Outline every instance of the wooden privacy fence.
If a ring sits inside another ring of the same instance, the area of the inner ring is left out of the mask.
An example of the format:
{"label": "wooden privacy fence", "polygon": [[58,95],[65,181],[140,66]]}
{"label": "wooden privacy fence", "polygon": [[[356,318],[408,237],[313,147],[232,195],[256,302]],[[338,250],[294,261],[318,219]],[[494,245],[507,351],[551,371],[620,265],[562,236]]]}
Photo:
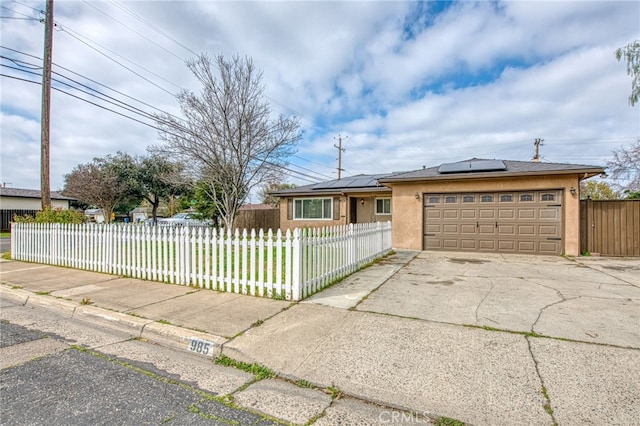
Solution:
{"label": "wooden privacy fence", "polygon": [[221,291],[290,300],[301,300],[355,271],[391,250],[391,222],[310,229],[296,229],[292,232],[228,231],[199,227],[162,227],[128,224],[52,224],[12,223],[11,254],[13,259],[61,266],[184,285],[189,285]]}
{"label": "wooden privacy fence", "polygon": [[280,229],[280,210],[276,208],[273,209],[240,210],[236,215],[234,224],[236,228],[243,229]]}
{"label": "wooden privacy fence", "polygon": [[597,253],[608,256],[640,256],[640,200],[581,200],[580,205],[580,240],[581,252]]}

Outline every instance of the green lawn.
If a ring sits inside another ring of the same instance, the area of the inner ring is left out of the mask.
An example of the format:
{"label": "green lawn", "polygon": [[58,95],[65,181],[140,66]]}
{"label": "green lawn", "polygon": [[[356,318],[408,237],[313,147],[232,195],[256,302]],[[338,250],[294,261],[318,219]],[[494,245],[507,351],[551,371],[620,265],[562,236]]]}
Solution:
{"label": "green lawn", "polygon": [[11,236],[10,232],[0,232],[0,237],[9,237]]}

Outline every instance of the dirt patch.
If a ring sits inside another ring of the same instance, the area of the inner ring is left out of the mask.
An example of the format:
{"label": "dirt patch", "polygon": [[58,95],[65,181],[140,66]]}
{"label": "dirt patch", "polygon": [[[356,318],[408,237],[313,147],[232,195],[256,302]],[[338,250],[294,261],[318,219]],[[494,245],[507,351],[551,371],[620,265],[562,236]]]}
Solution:
{"label": "dirt patch", "polygon": [[451,259],[447,259],[449,263],[464,264],[468,264],[466,263],[473,264],[481,264],[488,263],[488,261],[476,259],[453,258],[452,258]]}

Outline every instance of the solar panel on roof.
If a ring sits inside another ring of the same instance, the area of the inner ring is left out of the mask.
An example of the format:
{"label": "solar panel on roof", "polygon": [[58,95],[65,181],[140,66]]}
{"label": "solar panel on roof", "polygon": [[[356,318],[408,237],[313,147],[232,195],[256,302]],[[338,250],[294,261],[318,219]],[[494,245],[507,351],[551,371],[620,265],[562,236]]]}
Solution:
{"label": "solar panel on roof", "polygon": [[506,166],[502,160],[483,160],[479,161],[466,161],[455,163],[443,163],[438,169],[438,173],[442,174],[453,173],[462,173],[488,171],[502,171],[507,170]]}

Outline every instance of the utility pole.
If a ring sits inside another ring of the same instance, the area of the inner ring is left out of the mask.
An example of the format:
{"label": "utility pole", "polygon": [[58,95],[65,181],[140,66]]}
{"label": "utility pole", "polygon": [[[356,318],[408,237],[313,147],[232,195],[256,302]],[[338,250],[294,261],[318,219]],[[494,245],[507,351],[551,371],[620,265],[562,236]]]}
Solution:
{"label": "utility pole", "polygon": [[46,9],[44,22],[45,26],[45,33],[43,63],[42,98],[41,121],[41,191],[42,211],[51,207],[50,182],[50,114],[51,92],[51,73],[52,55],[53,33],[53,0],[47,0],[46,5]]}
{"label": "utility pole", "polygon": [[543,143],[544,139],[538,138],[537,137],[534,141],[535,152],[534,157],[532,161],[534,162],[538,162],[540,161],[539,154],[539,147],[543,145]]}
{"label": "utility pole", "polygon": [[337,167],[338,175],[338,179],[341,179],[341,172],[345,170],[343,169],[342,168],[342,152],[346,151],[346,149],[342,147],[342,139],[340,134],[338,137],[338,145],[333,144],[335,145],[333,146],[338,149],[338,169]]}

